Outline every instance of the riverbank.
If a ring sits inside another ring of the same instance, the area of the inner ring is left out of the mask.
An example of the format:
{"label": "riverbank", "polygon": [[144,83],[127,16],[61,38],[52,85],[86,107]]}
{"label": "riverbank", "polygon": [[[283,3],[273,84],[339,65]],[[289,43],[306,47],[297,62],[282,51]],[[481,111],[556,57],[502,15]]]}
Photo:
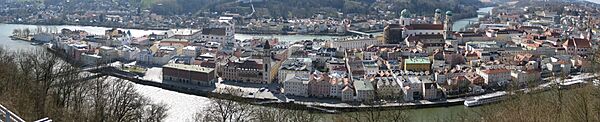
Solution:
{"label": "riverbank", "polygon": [[19,40],[24,41],[31,42],[33,37],[31,36],[24,36],[26,37],[22,36],[10,35],[12,36],[8,36],[13,40]]}
{"label": "riverbank", "polygon": [[95,24],[82,24],[64,23],[24,23],[0,23],[1,24],[13,24],[28,25],[47,26],[84,26],[99,27],[112,28],[131,29],[150,30],[168,30],[171,28],[167,27],[151,27],[133,26],[122,26],[110,24],[99,24],[101,25]]}

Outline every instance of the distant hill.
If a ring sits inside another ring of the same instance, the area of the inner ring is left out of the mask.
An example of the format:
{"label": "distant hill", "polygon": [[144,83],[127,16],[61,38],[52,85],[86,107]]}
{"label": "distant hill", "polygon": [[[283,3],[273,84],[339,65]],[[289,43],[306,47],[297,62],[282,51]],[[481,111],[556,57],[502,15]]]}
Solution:
{"label": "distant hill", "polygon": [[[338,15],[338,13],[351,14],[377,15],[381,12],[389,11],[393,13],[397,16],[402,9],[409,9],[413,14],[420,15],[431,15],[436,8],[444,10],[452,10],[459,16],[472,16],[478,8],[486,5],[479,0],[262,0],[262,2],[256,2],[252,3],[256,10],[255,17],[310,17],[316,14],[323,14],[333,16]],[[237,2],[240,0],[141,0],[144,1],[150,1],[155,2],[148,8],[153,12],[164,15],[185,14],[199,14],[209,12],[228,12],[244,14],[250,14],[252,10],[249,3]]]}

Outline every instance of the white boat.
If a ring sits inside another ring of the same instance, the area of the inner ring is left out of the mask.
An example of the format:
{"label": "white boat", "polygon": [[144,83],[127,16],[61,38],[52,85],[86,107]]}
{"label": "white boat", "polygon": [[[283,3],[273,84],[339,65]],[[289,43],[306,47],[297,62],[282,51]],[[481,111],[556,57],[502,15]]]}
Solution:
{"label": "white boat", "polygon": [[465,100],[464,103],[465,106],[468,107],[472,107],[495,102],[502,100],[507,94],[507,92],[503,91],[498,91],[500,92],[496,92],[488,94],[487,94],[480,96],[473,97]]}

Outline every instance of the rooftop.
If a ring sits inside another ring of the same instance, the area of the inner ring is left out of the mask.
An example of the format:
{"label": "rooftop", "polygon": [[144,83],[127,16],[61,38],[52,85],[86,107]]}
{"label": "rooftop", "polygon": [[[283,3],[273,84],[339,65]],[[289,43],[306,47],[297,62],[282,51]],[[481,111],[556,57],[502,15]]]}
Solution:
{"label": "rooftop", "polygon": [[372,84],[364,81],[362,80],[356,80],[354,83],[355,88],[358,92],[359,91],[374,90],[374,88]]}
{"label": "rooftop", "polygon": [[172,29],[168,31],[170,34],[175,35],[192,35],[200,30],[186,29]]}
{"label": "rooftop", "polygon": [[486,73],[487,74],[492,74],[505,73],[510,72],[510,70],[502,68],[498,68],[500,69],[491,69],[483,70],[482,72]]}
{"label": "rooftop", "polygon": [[443,27],[445,27],[441,24],[412,24],[405,27],[405,28],[409,30],[443,30]]}
{"label": "rooftop", "polygon": [[170,38],[166,39],[162,39],[161,42],[161,43],[164,42],[186,42],[187,44],[188,40],[186,39],[181,39]]}
{"label": "rooftop", "polygon": [[413,58],[409,58],[404,60],[405,64],[429,64],[431,63],[429,59],[425,57],[415,57]]}
{"label": "rooftop", "polygon": [[196,72],[207,73],[209,73],[213,71],[215,70],[212,68],[210,68],[202,67],[198,65],[193,65],[179,64],[171,63],[163,66],[163,68],[170,68],[182,70]]}
{"label": "rooftop", "polygon": [[226,29],[224,28],[203,28],[201,33],[204,35],[214,35],[225,36],[226,34]]}

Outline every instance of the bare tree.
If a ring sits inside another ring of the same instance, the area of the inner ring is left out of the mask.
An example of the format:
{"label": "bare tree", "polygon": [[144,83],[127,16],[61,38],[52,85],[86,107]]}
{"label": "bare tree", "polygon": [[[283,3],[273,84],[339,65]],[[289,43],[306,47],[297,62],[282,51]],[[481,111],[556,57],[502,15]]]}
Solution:
{"label": "bare tree", "polygon": [[23,31],[23,35],[21,36],[29,36],[31,34],[31,30],[28,28],[24,28],[26,29],[23,29],[22,33]]}
{"label": "bare tree", "polygon": [[252,115],[255,111],[255,110],[252,105],[247,104],[228,100],[218,99],[211,99],[211,101],[209,105],[205,107],[204,107],[202,111],[198,112],[195,118],[198,121],[206,121],[227,122],[243,122],[253,120]]}
{"label": "bare tree", "polygon": [[12,36],[20,36],[22,33],[23,32],[19,29],[14,29],[12,34],[14,35]]}
{"label": "bare tree", "polygon": [[[257,110],[253,106],[247,103],[239,102],[244,100],[238,99],[238,102],[230,100],[212,98],[208,106],[203,107],[203,109],[197,112],[194,118],[197,121],[205,121],[228,122],[244,122],[248,121],[253,120],[252,115]],[[222,89],[221,93],[225,95],[235,93],[237,92],[233,89]],[[238,97],[233,97],[236,98]]]}
{"label": "bare tree", "polygon": [[90,73],[82,72],[77,68],[70,65],[54,55],[43,50],[36,50],[17,52],[8,52],[0,48],[0,98],[0,102],[10,107],[15,109],[17,113],[27,120],[35,120],[45,117],[49,117],[57,121],[89,121],[93,122],[112,121],[123,121],[127,122],[136,121],[160,121],[166,117],[166,111],[169,109],[163,104],[156,104],[139,94],[131,83],[113,78],[104,77],[88,80],[84,80]]}
{"label": "bare tree", "polygon": [[571,96],[571,101],[568,102],[567,106],[567,111],[571,120],[582,122],[590,122],[591,120],[591,108],[589,104],[591,100],[590,95],[586,89],[578,89],[574,91],[573,95],[569,95]]}

